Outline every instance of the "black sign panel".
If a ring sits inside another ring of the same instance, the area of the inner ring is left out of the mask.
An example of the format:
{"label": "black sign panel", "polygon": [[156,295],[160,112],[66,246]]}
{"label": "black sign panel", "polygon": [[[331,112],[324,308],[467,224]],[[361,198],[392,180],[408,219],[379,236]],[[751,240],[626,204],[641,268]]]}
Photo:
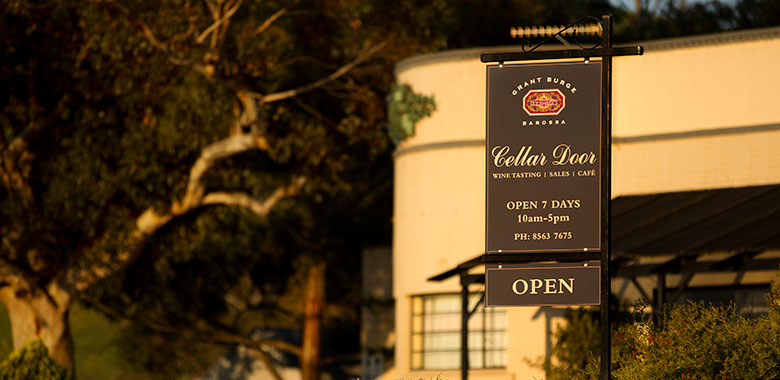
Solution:
{"label": "black sign panel", "polygon": [[509,306],[598,305],[600,301],[600,269],[599,262],[589,262],[585,263],[529,264],[506,264],[500,268],[496,265],[486,266],[485,274],[486,288],[486,306]]}
{"label": "black sign panel", "polygon": [[601,214],[601,62],[579,63],[566,63],[525,65],[492,65],[487,67],[487,166],[486,253],[586,251],[600,251]]}

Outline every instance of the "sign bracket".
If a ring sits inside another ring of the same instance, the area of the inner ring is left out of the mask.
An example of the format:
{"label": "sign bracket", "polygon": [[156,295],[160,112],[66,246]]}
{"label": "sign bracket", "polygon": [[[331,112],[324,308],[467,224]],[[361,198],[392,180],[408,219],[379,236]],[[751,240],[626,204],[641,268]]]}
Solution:
{"label": "sign bracket", "polygon": [[512,253],[488,254],[482,256],[482,263],[521,263],[545,261],[572,262],[570,261],[588,261],[601,259],[601,253],[597,251],[585,253],[581,252],[536,253]]}
{"label": "sign bracket", "polygon": [[643,46],[630,46],[626,47],[587,49],[589,50],[576,49],[524,52],[485,53],[480,56],[481,62],[486,63],[503,63],[513,61],[533,60],[579,58],[607,57],[620,56],[642,55],[644,52]]}
{"label": "sign bracket", "polygon": [[[503,63],[513,61],[534,60],[579,58],[604,57],[638,55],[642,55],[644,51],[642,46],[613,47],[611,41],[611,31],[612,15],[607,15],[600,19],[592,16],[585,16],[564,27],[546,39],[531,47],[530,41],[525,41],[522,45],[522,52],[481,53],[481,63]],[[579,49],[535,51],[540,47],[550,42],[557,41],[564,42],[564,46],[572,46],[562,37],[569,34],[573,39],[572,43],[577,45]],[[590,34],[589,30],[593,25],[584,24],[588,22],[594,22],[602,29],[597,33],[601,38],[591,46],[585,46],[578,40],[578,36]]]}

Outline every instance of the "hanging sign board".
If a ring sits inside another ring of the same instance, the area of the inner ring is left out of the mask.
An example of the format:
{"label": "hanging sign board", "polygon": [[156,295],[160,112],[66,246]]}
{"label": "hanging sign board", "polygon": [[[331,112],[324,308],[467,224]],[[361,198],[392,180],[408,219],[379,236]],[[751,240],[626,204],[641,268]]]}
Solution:
{"label": "hanging sign board", "polygon": [[489,307],[498,306],[555,306],[598,305],[600,301],[600,270],[599,261],[580,263],[532,264],[505,264],[500,268],[496,265],[488,265],[485,272],[486,290],[485,306]]}
{"label": "hanging sign board", "polygon": [[487,158],[486,253],[561,252],[578,252],[599,251],[601,238],[601,83],[601,61],[589,62],[519,65],[487,65],[487,133],[486,152]]}

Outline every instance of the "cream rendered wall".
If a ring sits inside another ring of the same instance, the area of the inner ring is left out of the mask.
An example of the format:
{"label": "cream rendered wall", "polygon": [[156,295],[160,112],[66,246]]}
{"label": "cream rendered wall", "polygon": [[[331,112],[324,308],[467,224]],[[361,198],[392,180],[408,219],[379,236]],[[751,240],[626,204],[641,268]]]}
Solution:
{"label": "cream rendered wall", "polygon": [[613,134],[622,137],[755,125],[778,122],[778,92],[780,88],[780,76],[777,71],[780,60],[780,39],[731,43],[656,51],[651,50],[641,57],[616,57],[613,73]]}
{"label": "cream rendered wall", "polygon": [[[630,194],[637,194],[762,185],[780,183],[780,131],[757,132],[728,135],[698,137],[640,143],[613,144],[613,197]],[[780,103],[776,109],[780,110]]]}
{"label": "cream rendered wall", "polygon": [[[387,378],[404,379],[435,378],[440,372],[445,379],[455,379],[461,377],[459,371],[446,371],[410,372],[411,311],[409,298],[414,295],[444,292],[456,292],[461,290],[456,276],[442,283],[427,282],[427,278],[454,267],[462,262],[480,255],[484,252],[485,162],[484,144],[485,132],[485,68],[478,60],[468,59],[416,66],[398,73],[398,82],[411,84],[416,93],[435,96],[437,110],[432,116],[418,123],[415,136],[405,141],[399,148],[395,163],[394,235],[393,242],[394,268],[394,290],[396,301],[396,330],[395,373],[388,374]],[[471,371],[471,378],[500,380],[542,378],[543,372],[530,368],[521,358],[535,359],[545,354],[545,318],[531,319],[537,308],[525,308],[509,310],[509,340],[521,344],[509,344],[507,369],[479,370]],[[466,146],[442,147],[414,152],[409,149],[440,143],[462,143]]]}
{"label": "cream rendered wall", "polygon": [[[780,77],[775,66],[780,60],[780,38],[655,50],[649,49],[644,56],[615,58],[613,76],[613,196],[780,183],[780,128],[770,126],[780,123]],[[410,84],[416,93],[435,96],[437,109],[432,116],[419,122],[414,135],[398,146],[395,162],[394,228],[393,245],[394,296],[396,300],[396,325],[395,368],[385,379],[404,379],[435,378],[440,372],[410,372],[410,297],[414,295],[460,291],[457,276],[439,284],[428,279],[484,252],[485,153],[485,67],[476,51],[455,51],[415,58],[400,64],[397,72],[398,82]],[[509,308],[507,369],[471,371],[471,379],[543,379],[543,373],[528,366],[524,359],[534,359],[546,353],[550,320],[538,317],[539,308]],[[453,380],[461,377],[458,371],[441,372],[443,378]],[[613,291],[635,294],[623,284],[613,284]]]}
{"label": "cream rendered wall", "polygon": [[[780,182],[780,155],[776,152],[780,142],[780,129],[757,132],[739,133],[739,129],[780,124],[780,73],[777,66],[780,61],[780,38],[729,43],[648,52],[642,57],[615,57],[613,96],[613,132],[616,142],[613,146],[613,197],[623,195],[772,184]],[[651,142],[619,142],[636,136],[655,137]]]}

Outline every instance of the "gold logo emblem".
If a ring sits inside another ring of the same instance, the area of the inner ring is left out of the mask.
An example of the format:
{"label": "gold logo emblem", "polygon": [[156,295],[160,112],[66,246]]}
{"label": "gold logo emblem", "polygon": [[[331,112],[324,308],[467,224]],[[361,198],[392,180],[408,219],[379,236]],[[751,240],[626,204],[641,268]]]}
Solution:
{"label": "gold logo emblem", "polygon": [[523,99],[523,108],[529,116],[543,116],[558,115],[565,107],[565,96],[559,89],[547,89],[545,90],[533,90],[528,92]]}

